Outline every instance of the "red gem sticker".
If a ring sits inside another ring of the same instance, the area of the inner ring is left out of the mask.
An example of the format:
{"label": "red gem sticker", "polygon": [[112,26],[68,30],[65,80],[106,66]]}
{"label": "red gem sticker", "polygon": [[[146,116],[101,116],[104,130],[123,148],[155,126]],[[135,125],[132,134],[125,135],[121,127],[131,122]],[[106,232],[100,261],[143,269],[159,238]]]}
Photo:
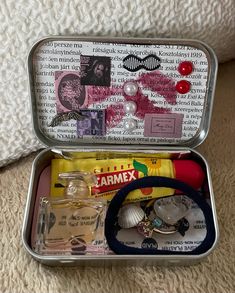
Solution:
{"label": "red gem sticker", "polygon": [[182,75],[185,76],[191,74],[193,70],[193,63],[189,61],[184,61],[180,63],[178,68],[178,72]]}
{"label": "red gem sticker", "polygon": [[191,83],[189,81],[185,80],[181,80],[177,82],[176,87],[176,91],[181,94],[185,94],[190,91],[191,85]]}

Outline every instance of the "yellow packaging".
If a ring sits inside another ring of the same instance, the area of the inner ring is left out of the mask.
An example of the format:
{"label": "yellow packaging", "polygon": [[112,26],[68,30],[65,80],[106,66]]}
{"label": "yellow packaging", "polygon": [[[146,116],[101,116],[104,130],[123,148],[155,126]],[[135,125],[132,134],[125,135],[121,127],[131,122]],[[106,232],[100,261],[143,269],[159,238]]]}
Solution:
{"label": "yellow packaging", "polygon": [[[93,189],[92,187],[91,197],[103,198],[110,201],[119,189],[133,180],[146,176],[164,176],[174,178],[174,169],[172,161],[169,159],[146,158],[136,158],[97,159],[93,158],[66,160],[67,159],[53,159],[51,167],[51,197],[63,197],[64,191],[64,187],[58,179],[58,174],[61,173],[73,171],[86,171],[93,172],[97,177],[98,184]],[[135,190],[130,192],[126,200],[126,202],[140,201],[174,194],[174,189],[165,187],[151,188],[152,187]]]}

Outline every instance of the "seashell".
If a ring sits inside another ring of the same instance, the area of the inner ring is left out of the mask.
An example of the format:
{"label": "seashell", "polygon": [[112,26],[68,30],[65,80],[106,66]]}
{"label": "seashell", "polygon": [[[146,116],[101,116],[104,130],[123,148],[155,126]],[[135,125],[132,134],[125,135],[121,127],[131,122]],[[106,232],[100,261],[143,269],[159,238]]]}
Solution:
{"label": "seashell", "polygon": [[141,207],[134,204],[127,204],[129,205],[125,205],[119,210],[118,219],[118,223],[121,228],[128,228],[135,227],[138,223],[144,219],[145,215],[145,213]]}

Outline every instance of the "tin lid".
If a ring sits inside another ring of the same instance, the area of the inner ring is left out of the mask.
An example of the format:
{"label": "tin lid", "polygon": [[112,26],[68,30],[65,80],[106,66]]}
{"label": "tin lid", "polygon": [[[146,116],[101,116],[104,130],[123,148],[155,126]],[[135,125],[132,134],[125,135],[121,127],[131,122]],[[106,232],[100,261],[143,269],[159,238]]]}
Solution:
{"label": "tin lid", "polygon": [[147,146],[178,146],[197,147],[207,136],[210,123],[217,70],[217,60],[213,51],[206,44],[194,40],[160,39],[138,39],[67,37],[48,37],[36,43],[31,49],[28,59],[28,68],[33,121],[35,133],[42,143],[48,146],[67,147],[75,147],[79,145],[86,145],[97,147],[101,145],[119,145],[128,144],[130,148],[140,145]]}

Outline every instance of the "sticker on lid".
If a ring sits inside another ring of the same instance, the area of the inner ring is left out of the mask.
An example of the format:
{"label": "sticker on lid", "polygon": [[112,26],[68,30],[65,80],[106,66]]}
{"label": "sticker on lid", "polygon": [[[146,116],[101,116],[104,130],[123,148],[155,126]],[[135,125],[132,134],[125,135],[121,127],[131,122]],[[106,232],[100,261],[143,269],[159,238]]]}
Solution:
{"label": "sticker on lid", "polygon": [[80,59],[81,69],[81,84],[84,85],[106,86],[110,86],[110,79],[111,61],[110,57],[98,56],[89,56],[81,55]]}
{"label": "sticker on lid", "polygon": [[177,114],[172,113],[170,114],[146,114],[145,117],[144,132],[144,136],[149,137],[160,137],[165,138],[163,137],[174,138],[180,138],[182,134],[182,130],[183,114]]}
{"label": "sticker on lid", "polygon": [[105,110],[91,110],[87,109],[85,110],[81,110],[81,113],[85,118],[86,119],[77,121],[77,127],[78,137],[82,137],[86,135],[104,136],[105,132]]}
{"label": "sticker on lid", "polygon": [[63,112],[70,110],[78,110],[81,108],[85,107],[87,102],[86,96],[86,92],[85,88],[80,82],[80,75],[78,72],[70,71],[56,71],[55,74],[55,88],[56,104],[56,108],[58,113]]}

